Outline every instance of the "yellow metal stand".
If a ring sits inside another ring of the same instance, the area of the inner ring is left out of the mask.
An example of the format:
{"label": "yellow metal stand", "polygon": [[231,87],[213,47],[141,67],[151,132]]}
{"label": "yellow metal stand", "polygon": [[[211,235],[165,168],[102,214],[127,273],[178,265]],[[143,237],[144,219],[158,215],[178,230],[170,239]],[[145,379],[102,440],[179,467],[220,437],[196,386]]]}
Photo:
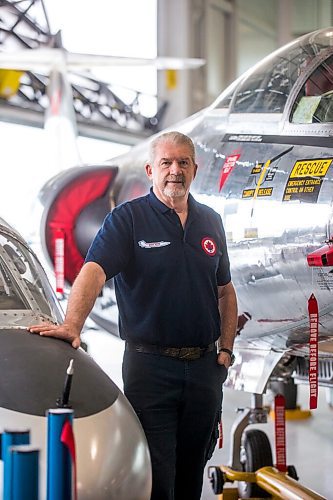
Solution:
{"label": "yellow metal stand", "polygon": [[[223,474],[224,482],[228,482],[241,481],[255,483],[266,492],[270,494],[273,500],[326,500],[326,499],[310,489],[303,486],[297,481],[288,476],[287,473],[279,472],[275,467],[263,467],[255,472],[246,472],[236,471],[226,466],[217,467]],[[231,488],[223,488],[223,493],[216,497],[220,500],[233,500],[238,499],[237,489]]]}
{"label": "yellow metal stand", "polygon": [[222,494],[217,496],[217,499],[220,500],[239,500],[238,489],[236,488],[232,488],[229,487],[225,488]]}
{"label": "yellow metal stand", "polygon": [[[309,410],[303,410],[299,407],[295,408],[297,409],[291,410],[292,409],[285,410],[285,415],[286,421],[297,420],[301,420],[309,418],[312,416],[312,412]],[[269,415],[274,421],[275,417],[275,413],[274,410],[269,411]]]}

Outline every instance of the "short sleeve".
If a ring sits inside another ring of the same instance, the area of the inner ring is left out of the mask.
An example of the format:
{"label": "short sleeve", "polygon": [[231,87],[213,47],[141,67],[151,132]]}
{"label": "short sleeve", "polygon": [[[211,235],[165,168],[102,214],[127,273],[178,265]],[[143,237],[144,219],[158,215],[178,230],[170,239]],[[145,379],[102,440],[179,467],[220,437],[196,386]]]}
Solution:
{"label": "short sleeve", "polygon": [[217,273],[217,282],[218,286],[222,286],[228,284],[231,280],[230,265],[227,246],[225,233],[222,221],[220,216],[218,216],[220,228],[221,256],[219,262]]}
{"label": "short sleeve", "polygon": [[131,258],[133,250],[132,226],[131,215],[124,205],[115,208],[111,213],[109,213],[105,218],[102,226],[93,241],[86,255],[85,262],[95,262],[102,267],[106,275],[107,280],[113,277],[119,273],[124,269]]}

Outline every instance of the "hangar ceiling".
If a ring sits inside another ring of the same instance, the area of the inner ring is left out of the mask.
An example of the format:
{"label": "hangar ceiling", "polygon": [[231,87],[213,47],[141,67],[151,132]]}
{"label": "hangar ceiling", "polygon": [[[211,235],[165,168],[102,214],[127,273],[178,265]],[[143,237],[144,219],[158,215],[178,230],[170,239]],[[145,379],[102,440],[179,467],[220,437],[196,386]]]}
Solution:
{"label": "hangar ceiling", "polygon": [[[157,131],[167,103],[161,99],[157,113],[153,116],[145,116],[141,111],[140,103],[142,99],[142,93],[135,90],[126,89],[126,98],[122,97],[125,89],[115,89],[111,83],[102,81],[90,74],[81,72],[77,73],[69,72],[68,76],[71,84],[73,95],[73,103],[75,111],[79,134],[84,136],[104,139],[127,144],[133,144]],[[24,0],[19,2],[11,0],[0,0],[0,50],[7,51],[45,47],[62,48],[61,32],[52,34],[43,0]],[[2,93],[0,85],[0,120],[40,127],[44,127],[44,114],[48,105],[47,90],[50,75],[28,71],[19,76],[19,85],[16,93],[8,93],[4,83]]]}
{"label": "hangar ceiling", "polygon": [[[292,39],[304,33],[332,24],[333,6],[332,0],[181,0],[157,0],[157,53],[161,56],[200,57],[206,60],[205,67],[193,70],[179,71],[171,70],[158,72],[158,111],[155,117],[147,117],[140,113],[140,92],[133,91],[131,96],[124,101],[114,90],[110,84],[85,75],[72,75],[72,86],[79,133],[81,135],[131,144],[163,128],[179,121],[211,103],[230,82],[267,54]],[[52,34],[42,0],[23,0],[19,2],[6,0],[0,0],[0,48],[6,50],[20,47],[61,46],[61,36]],[[28,72],[22,76],[18,94],[9,101],[2,99],[0,109],[0,119],[43,127],[43,115],[46,107],[45,90],[49,76]]]}

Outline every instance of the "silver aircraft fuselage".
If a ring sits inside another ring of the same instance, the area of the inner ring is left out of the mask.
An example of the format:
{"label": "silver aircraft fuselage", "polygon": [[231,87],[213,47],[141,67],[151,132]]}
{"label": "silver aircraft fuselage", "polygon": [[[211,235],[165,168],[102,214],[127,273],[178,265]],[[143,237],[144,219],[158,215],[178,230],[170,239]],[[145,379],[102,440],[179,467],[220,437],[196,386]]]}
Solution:
{"label": "silver aircraft fuselage", "polygon": [[[319,375],[319,382],[333,385],[333,300],[333,266],[309,267],[306,256],[332,240],[333,158],[333,29],[325,29],[306,35],[273,53],[237,80],[208,108],[172,127],[190,135],[196,146],[198,172],[191,191],[197,200],[214,208],[222,217],[227,236],[233,281],[237,292],[239,307],[239,325],[236,343],[237,359],[228,381],[230,386],[252,392],[262,392],[274,368],[285,355],[308,359],[309,328],[308,299],[314,293],[319,305],[319,356],[323,363],[330,363],[330,376]],[[109,208],[148,191],[149,187],[143,168],[147,155],[149,140],[112,161],[109,168],[115,173],[107,191]],[[52,232],[50,228],[55,219],[54,202],[69,182],[89,172],[99,172],[99,167],[75,169],[49,185],[42,195],[45,207],[41,231],[44,249],[52,261]],[[93,311],[94,318],[113,333],[117,328],[116,307],[110,286]],[[82,258],[91,240],[82,243],[82,238],[96,222],[91,216],[92,210],[88,202],[75,221],[73,232]]]}

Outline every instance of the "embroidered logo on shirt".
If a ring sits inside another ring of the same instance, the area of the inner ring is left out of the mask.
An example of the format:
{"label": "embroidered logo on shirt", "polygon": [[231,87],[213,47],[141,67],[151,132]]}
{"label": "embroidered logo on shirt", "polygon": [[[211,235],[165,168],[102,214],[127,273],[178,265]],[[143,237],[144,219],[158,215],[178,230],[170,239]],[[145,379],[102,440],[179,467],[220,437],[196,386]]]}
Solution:
{"label": "embroidered logo on shirt", "polygon": [[143,240],[139,240],[141,241],[138,241],[138,245],[142,248],[158,248],[166,246],[171,244],[171,242],[165,241],[151,242],[147,242]]}
{"label": "embroidered logo on shirt", "polygon": [[201,244],[202,247],[206,254],[210,256],[214,256],[216,254],[217,248],[215,241],[212,238],[206,237],[202,239]]}

